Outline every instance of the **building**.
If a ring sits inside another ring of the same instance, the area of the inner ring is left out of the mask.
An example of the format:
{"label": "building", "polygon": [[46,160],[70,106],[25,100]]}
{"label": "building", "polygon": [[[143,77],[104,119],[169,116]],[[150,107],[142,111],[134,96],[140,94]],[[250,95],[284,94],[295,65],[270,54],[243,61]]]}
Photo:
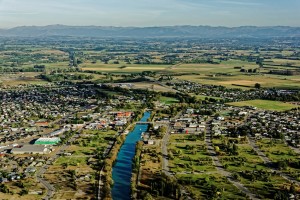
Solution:
{"label": "building", "polygon": [[36,140],[34,144],[37,145],[56,145],[61,141],[59,137],[55,137],[51,138],[40,138]]}
{"label": "building", "polygon": [[53,132],[48,135],[51,137],[53,137],[61,134],[67,131],[67,129],[65,128],[61,129],[60,129]]}
{"label": "building", "polygon": [[40,145],[24,145],[20,147],[16,147],[11,150],[11,153],[14,154],[46,154],[50,153],[50,151],[46,146]]}
{"label": "building", "polygon": [[49,126],[49,122],[45,121],[39,121],[35,123],[36,126],[41,127],[48,127]]}

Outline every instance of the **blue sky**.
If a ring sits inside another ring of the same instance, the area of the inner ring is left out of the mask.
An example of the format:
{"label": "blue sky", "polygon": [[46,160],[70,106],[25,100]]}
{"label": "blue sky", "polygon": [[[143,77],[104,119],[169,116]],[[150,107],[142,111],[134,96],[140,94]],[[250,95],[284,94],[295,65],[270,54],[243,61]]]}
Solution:
{"label": "blue sky", "polygon": [[17,26],[30,25],[47,25],[54,24],[77,25],[121,26],[151,26],[174,25],[201,25],[224,26],[240,26],[247,25],[268,26],[279,25],[300,26],[300,0],[0,0],[0,28],[9,28]]}

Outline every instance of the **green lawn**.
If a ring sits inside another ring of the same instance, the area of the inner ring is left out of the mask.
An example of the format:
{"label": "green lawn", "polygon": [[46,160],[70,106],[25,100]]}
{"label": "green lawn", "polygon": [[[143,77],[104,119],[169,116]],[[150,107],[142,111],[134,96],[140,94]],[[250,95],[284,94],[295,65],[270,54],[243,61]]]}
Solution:
{"label": "green lawn", "polygon": [[219,197],[213,198],[214,199],[226,199],[239,200],[243,200],[247,199],[238,189],[229,182],[227,181],[226,177],[223,176],[216,172],[210,174],[185,175],[176,175],[177,180],[178,180],[183,184],[184,184],[193,199],[208,199],[212,195],[211,191],[211,187],[213,186],[217,188],[220,193],[219,192]]}
{"label": "green lawn", "polygon": [[292,109],[298,107],[295,105],[291,104],[277,101],[263,100],[251,100],[249,101],[244,101],[238,102],[228,103],[229,105],[242,107],[243,106],[251,106],[256,107],[260,109],[270,110],[277,111],[284,111]]}
{"label": "green lawn", "polygon": [[168,105],[173,104],[179,102],[176,98],[162,96],[160,99],[160,102],[165,104]]}

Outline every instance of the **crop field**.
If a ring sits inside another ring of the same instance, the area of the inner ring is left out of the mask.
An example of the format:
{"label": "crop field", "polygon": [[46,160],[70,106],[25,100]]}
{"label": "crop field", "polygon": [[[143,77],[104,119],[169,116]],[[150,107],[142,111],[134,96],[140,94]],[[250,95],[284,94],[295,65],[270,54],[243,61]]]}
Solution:
{"label": "crop field", "polygon": [[110,64],[98,63],[94,64],[90,63],[85,63],[81,65],[82,70],[88,70],[105,72],[124,73],[136,73],[144,71],[162,71],[169,67],[169,65],[160,65],[148,64],[150,65],[144,64]]}
{"label": "crop field", "polygon": [[299,76],[293,76],[267,75],[248,75],[240,74],[238,75],[231,75],[233,76],[223,75],[210,76],[204,75],[189,75],[177,76],[178,79],[184,80],[188,80],[203,84],[220,85],[231,88],[253,89],[255,85],[255,83],[260,83],[262,88],[272,88],[274,87],[280,89],[300,89],[300,81]]}
{"label": "crop field", "polygon": [[277,111],[284,111],[289,110],[294,108],[298,108],[296,107],[298,106],[291,104],[277,101],[263,100],[252,100],[248,101],[244,101],[238,102],[228,103],[229,105],[241,107],[246,106],[251,106],[256,107],[260,109],[270,110]]}

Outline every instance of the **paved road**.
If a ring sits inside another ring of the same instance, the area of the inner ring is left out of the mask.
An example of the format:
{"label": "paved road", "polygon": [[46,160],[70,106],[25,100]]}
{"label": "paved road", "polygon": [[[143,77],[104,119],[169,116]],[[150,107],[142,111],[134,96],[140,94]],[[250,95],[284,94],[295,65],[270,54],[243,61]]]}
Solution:
{"label": "paved road", "polygon": [[167,146],[169,141],[169,137],[170,127],[169,125],[168,128],[167,132],[164,136],[162,140],[162,170],[166,175],[171,176],[171,174],[169,172],[168,154]]}
{"label": "paved road", "polygon": [[207,146],[207,150],[210,155],[212,159],[213,164],[219,173],[227,178],[227,180],[231,183],[241,191],[246,194],[253,200],[257,200],[259,198],[256,198],[254,194],[249,191],[244,185],[237,181],[232,178],[232,173],[229,172],[224,169],[223,166],[219,160],[219,159],[213,147],[211,139],[211,135],[210,124],[211,120],[207,120],[206,125],[206,136],[205,141]]}
{"label": "paved road", "polygon": [[277,169],[273,168],[272,163],[272,162],[260,149],[256,144],[253,137],[249,136],[248,135],[249,140],[249,144],[251,145],[254,150],[267,166],[274,172],[274,171],[278,174],[285,179],[298,185],[299,186],[300,186],[300,182],[298,181],[294,178],[284,173]]}
{"label": "paved road", "polygon": [[[169,140],[171,129],[169,122],[168,124],[167,131],[162,140],[162,171],[166,173],[166,175],[171,176],[172,176],[169,171],[168,155],[168,151],[167,148]],[[178,112],[176,116],[175,115],[174,119],[180,118],[179,117],[182,113],[183,112]]]}
{"label": "paved road", "polygon": [[[48,161],[49,162],[46,162],[36,174],[37,180],[46,188],[47,192],[46,196],[42,199],[48,200],[52,198],[55,192],[55,189],[50,183],[43,179],[43,175],[47,170],[49,166],[52,164]],[[77,133],[72,136],[66,143],[62,145],[56,153],[49,158],[49,160],[51,160],[54,162],[66,149],[69,145],[67,144],[71,144],[79,135],[82,130],[82,128],[80,128],[77,132]]]}

